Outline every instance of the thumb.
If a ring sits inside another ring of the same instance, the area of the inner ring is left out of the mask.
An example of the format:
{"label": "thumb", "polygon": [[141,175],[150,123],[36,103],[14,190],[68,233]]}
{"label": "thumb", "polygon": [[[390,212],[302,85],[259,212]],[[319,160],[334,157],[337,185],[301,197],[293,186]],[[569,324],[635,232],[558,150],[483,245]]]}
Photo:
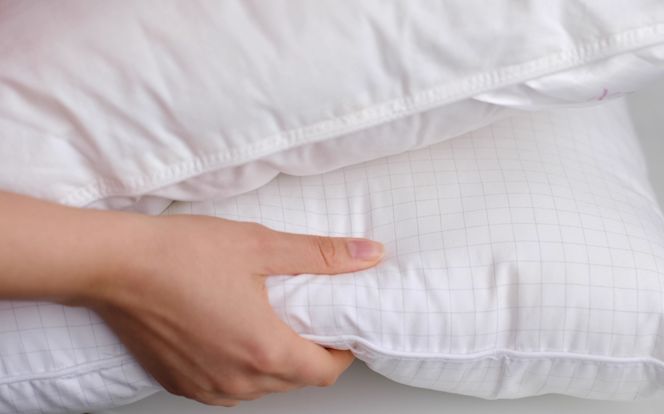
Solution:
{"label": "thumb", "polygon": [[292,275],[305,273],[322,274],[329,274],[346,273],[360,270],[371,267],[378,263],[384,254],[384,249],[382,244],[371,240],[359,238],[327,237],[271,231],[269,244],[270,248],[263,257],[263,267],[260,272],[265,275],[288,274]]}

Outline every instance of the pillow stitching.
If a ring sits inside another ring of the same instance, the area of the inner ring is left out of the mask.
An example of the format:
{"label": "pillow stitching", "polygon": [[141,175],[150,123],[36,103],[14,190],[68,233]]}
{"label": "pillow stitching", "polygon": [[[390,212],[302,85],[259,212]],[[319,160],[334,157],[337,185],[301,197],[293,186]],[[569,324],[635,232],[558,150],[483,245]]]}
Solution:
{"label": "pillow stitching", "polygon": [[78,377],[92,373],[117,368],[129,364],[131,365],[138,364],[131,355],[123,355],[105,359],[78,364],[53,371],[44,372],[33,374],[22,374],[12,377],[4,377],[0,378],[0,387],[13,384],[29,381],[47,381],[53,379],[69,379]]}
{"label": "pillow stitching", "polygon": [[[664,32],[664,23],[623,32],[582,44],[577,47],[526,62],[476,74],[459,82],[460,86],[451,89],[446,85],[440,85],[408,96],[377,104],[359,111],[315,123],[311,125],[279,133],[248,146],[211,154],[205,154],[168,167],[150,176],[135,177],[125,182],[106,180],[75,190],[58,201],[64,204],[90,203],[100,198],[117,195],[113,193],[140,190],[151,191],[143,187],[151,185],[159,188],[171,185],[183,179],[226,166],[230,166],[271,154],[289,147],[315,142],[354,132],[414,114],[472,96],[474,89],[503,87],[511,83],[523,82],[528,79],[514,79],[518,76],[537,77],[568,69],[568,65],[587,64],[618,53],[650,47],[664,40],[661,36]],[[560,66],[543,73],[535,73],[543,66]],[[168,183],[158,181],[175,180]]]}
{"label": "pillow stitching", "polygon": [[[422,362],[451,361],[468,362],[499,359],[512,360],[526,359],[533,360],[545,360],[549,359],[564,360],[620,365],[640,364],[664,370],[664,362],[654,358],[646,357],[611,357],[595,355],[574,353],[536,352],[538,353],[500,349],[502,350],[462,355],[446,355],[448,356],[425,354],[399,354],[391,352],[383,352],[380,359],[386,359],[411,360]],[[108,371],[128,364],[139,365],[129,356],[122,356],[100,361],[78,365],[54,372],[50,372],[32,376],[28,375],[23,375],[15,379],[9,378],[0,378],[0,387],[27,382],[42,382],[76,378],[98,372]],[[87,369],[83,372],[79,372],[81,368]],[[356,342],[363,342],[361,339]],[[335,341],[325,343],[330,344]],[[109,363],[113,365],[104,365]]]}
{"label": "pillow stitching", "polygon": [[[360,344],[363,350],[368,350],[365,354],[372,356],[372,354],[394,359],[415,360],[420,361],[425,360],[429,361],[450,360],[466,361],[502,358],[534,358],[547,358],[581,360],[592,360],[596,362],[621,364],[626,363],[638,363],[651,364],[664,369],[664,361],[650,356],[632,357],[620,357],[572,352],[538,351],[522,351],[500,348],[493,350],[476,352],[465,354],[455,354],[431,353],[389,350],[380,346],[371,343],[363,338],[352,335],[326,336],[302,334],[305,338],[328,345],[347,346],[349,341]],[[350,349],[355,350],[351,345]]]}

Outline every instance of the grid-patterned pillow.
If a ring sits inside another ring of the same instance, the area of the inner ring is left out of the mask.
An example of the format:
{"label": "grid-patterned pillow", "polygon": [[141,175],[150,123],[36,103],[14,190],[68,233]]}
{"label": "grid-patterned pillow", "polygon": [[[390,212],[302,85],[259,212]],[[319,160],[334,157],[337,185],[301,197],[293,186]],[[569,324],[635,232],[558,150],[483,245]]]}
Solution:
{"label": "grid-patterned pillow", "polygon": [[419,150],[312,177],[281,176],[259,190],[228,201],[172,205],[168,212],[191,212],[259,222],[283,231],[370,237],[386,243],[387,257],[378,268],[333,278],[322,276],[279,277],[268,279],[271,300],[280,317],[302,335],[329,346],[350,349],[376,371],[396,381],[415,386],[488,398],[512,398],[557,392],[585,398],[627,400],[664,394],[664,219],[647,181],[645,165],[623,102],[595,108],[536,114],[506,120],[456,139]]}
{"label": "grid-patterned pillow", "polygon": [[[225,201],[173,204],[165,214],[188,213],[257,221],[282,231],[368,237],[384,242],[388,253],[382,264],[373,269],[342,276],[268,277],[270,299],[279,316],[300,334],[324,345],[350,349],[377,372],[405,384],[488,398],[513,398],[557,392],[587,398],[626,400],[664,395],[664,218],[649,188],[643,159],[622,101],[595,108],[524,115],[503,121],[442,144],[316,176],[300,177],[281,175],[259,190]],[[35,302],[0,302],[0,413],[72,412],[122,404],[160,390],[97,316],[85,309]]]}

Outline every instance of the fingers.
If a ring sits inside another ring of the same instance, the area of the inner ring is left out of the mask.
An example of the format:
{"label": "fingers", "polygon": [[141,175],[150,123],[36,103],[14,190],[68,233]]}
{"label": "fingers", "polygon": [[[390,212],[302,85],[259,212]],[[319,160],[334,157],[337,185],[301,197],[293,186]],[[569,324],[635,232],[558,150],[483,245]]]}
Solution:
{"label": "fingers", "polygon": [[346,273],[361,270],[373,266],[379,262],[384,254],[383,244],[374,241],[358,238],[327,237],[270,231],[265,237],[270,238],[265,244],[269,247],[260,273],[265,275],[310,273],[317,274],[331,274]]}
{"label": "fingers", "polygon": [[294,332],[290,331],[292,335],[289,346],[288,362],[285,364],[287,371],[280,376],[284,379],[293,383],[314,386],[328,386],[333,385],[341,374],[350,366],[354,359],[353,355],[350,351],[333,349],[327,349],[301,337]]}
{"label": "fingers", "polygon": [[352,364],[354,357],[352,353],[346,350],[328,349],[308,341],[304,340],[308,345],[302,347],[297,359],[299,360],[292,365],[296,370],[292,370],[293,380],[307,385],[323,387],[334,385],[341,374]]}
{"label": "fingers", "polygon": [[355,358],[353,354],[350,350],[342,350],[326,348],[326,351],[330,353],[335,365],[336,369],[335,373],[336,377],[334,381],[344,372],[348,369],[353,362]]}

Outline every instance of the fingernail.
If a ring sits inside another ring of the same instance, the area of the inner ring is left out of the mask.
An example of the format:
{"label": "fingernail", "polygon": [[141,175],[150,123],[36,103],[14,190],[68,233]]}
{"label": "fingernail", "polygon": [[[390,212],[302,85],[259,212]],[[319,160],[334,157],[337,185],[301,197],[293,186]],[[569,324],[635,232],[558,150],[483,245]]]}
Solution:
{"label": "fingernail", "polygon": [[346,242],[349,255],[354,259],[364,261],[374,261],[380,258],[384,252],[383,244],[367,240],[350,240]]}

